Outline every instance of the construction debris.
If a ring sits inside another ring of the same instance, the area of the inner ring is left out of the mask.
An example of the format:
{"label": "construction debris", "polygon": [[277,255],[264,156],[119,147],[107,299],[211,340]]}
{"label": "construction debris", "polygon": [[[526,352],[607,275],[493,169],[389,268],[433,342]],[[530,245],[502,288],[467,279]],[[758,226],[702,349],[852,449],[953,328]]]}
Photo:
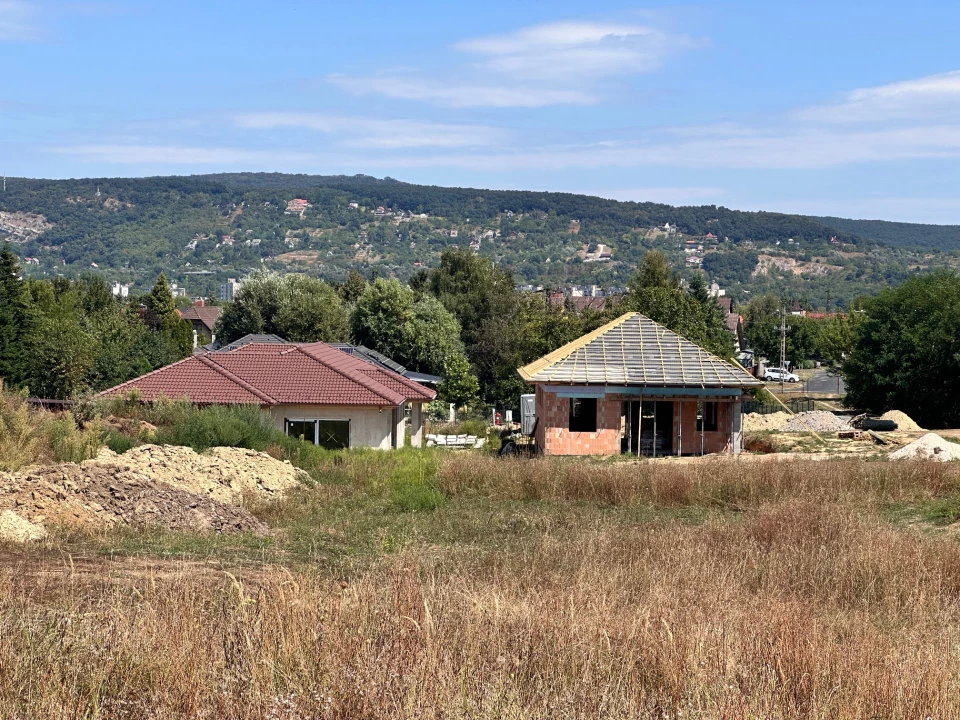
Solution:
{"label": "construction debris", "polygon": [[923,430],[912,418],[905,413],[897,410],[890,410],[879,417],[883,420],[889,420],[896,423],[898,430],[906,432],[922,432]]}
{"label": "construction debris", "polygon": [[788,432],[803,432],[828,433],[849,430],[850,426],[845,421],[828,411],[816,411],[802,412],[788,419],[783,429]]}
{"label": "construction debris", "polygon": [[955,460],[960,460],[960,445],[951,442],[934,433],[928,433],[889,455],[890,460],[917,459],[927,459],[941,462]]}

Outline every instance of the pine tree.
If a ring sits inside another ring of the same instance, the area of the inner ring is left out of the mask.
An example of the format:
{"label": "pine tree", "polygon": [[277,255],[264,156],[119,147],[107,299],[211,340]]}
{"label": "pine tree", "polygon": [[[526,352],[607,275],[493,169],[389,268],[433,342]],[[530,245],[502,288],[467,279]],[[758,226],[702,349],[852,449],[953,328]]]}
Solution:
{"label": "pine tree", "polygon": [[176,315],[176,311],[174,299],[164,274],[161,272],[154,286],[148,295],[144,299],[145,306],[150,310],[157,325],[161,326],[172,316]]}
{"label": "pine tree", "polygon": [[20,276],[20,268],[16,255],[5,245],[0,254],[0,379],[13,383],[20,382],[27,354],[24,342],[32,326],[29,299],[26,287]]}

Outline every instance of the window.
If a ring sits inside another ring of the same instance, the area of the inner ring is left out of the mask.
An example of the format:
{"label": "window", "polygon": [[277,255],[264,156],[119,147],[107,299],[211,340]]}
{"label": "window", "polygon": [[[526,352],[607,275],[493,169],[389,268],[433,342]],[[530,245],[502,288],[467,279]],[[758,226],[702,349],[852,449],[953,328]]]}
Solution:
{"label": "window", "polygon": [[318,440],[317,444],[328,449],[340,449],[349,447],[349,426],[350,424],[348,420],[318,420]]}
{"label": "window", "polygon": [[698,405],[697,431],[713,432],[718,430],[719,402],[700,402]]}
{"label": "window", "polygon": [[571,398],[570,405],[569,430],[572,432],[595,432],[597,429],[597,398]]}
{"label": "window", "polygon": [[337,420],[320,419],[316,420],[285,420],[286,435],[330,449],[340,449],[349,447],[349,420]]}
{"label": "window", "polygon": [[286,420],[286,434],[291,437],[298,438],[316,445],[316,425],[315,421],[305,420]]}

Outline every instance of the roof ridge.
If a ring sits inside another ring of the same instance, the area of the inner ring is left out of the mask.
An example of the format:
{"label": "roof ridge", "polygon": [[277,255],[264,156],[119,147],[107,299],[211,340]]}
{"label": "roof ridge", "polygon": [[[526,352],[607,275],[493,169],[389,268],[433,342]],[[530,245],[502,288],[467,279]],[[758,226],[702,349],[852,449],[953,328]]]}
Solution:
{"label": "roof ridge", "polygon": [[[347,376],[342,369],[333,366],[308,350],[309,345],[315,345],[318,343],[313,343],[308,345],[295,344],[294,347],[299,351],[316,362],[344,377],[361,385],[370,391],[381,396],[386,400],[390,400],[399,396],[399,401],[394,400],[394,404],[399,404],[405,401],[405,397],[373,379],[365,376],[361,377],[356,377],[351,374]],[[333,350],[339,353],[342,351],[331,348]],[[318,344],[325,345],[324,343]]]}
{"label": "roof ridge", "polygon": [[640,313],[629,312],[587,334],[568,343],[523,367],[519,368],[518,372],[522,379],[529,381],[533,376],[554,364],[564,359],[575,351],[614,328]]}
{"label": "roof ridge", "polygon": [[234,373],[223,367],[210,357],[211,353],[195,356],[199,361],[219,374],[272,405],[278,404],[277,400]]}

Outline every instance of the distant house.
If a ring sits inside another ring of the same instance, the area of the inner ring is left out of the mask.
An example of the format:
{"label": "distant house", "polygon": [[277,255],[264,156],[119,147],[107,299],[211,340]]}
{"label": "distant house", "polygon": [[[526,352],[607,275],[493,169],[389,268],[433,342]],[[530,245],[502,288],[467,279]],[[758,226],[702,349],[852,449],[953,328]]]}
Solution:
{"label": "distant house", "polygon": [[178,311],[183,319],[190,321],[193,329],[193,347],[197,348],[201,345],[205,345],[215,342],[214,327],[221,311],[221,307],[205,306],[203,300],[194,301],[193,306],[183,311]]}
{"label": "distant house", "polygon": [[276,428],[287,434],[327,448],[367,447],[389,449],[404,446],[406,430],[406,407],[410,407],[411,443],[418,448],[423,442],[423,404],[436,398],[435,391],[381,366],[322,343],[295,344],[250,342],[234,349],[195,355],[105,391],[101,395],[122,395],[136,391],[141,401],[152,402],[161,398],[186,399],[199,405],[222,404],[259,406],[270,414]]}
{"label": "distant house", "polygon": [[310,205],[306,199],[296,198],[287,202],[286,211],[292,213],[303,213]]}

